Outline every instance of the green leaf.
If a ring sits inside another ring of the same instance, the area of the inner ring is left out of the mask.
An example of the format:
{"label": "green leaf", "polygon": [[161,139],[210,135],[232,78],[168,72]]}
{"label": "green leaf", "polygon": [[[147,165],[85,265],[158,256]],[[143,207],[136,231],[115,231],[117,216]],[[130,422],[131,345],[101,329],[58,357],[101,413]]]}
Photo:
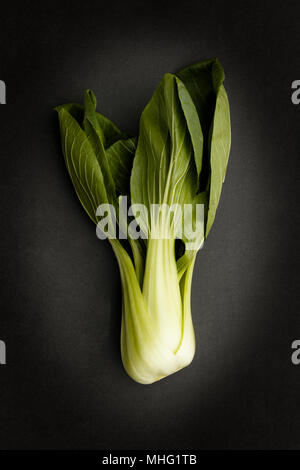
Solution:
{"label": "green leaf", "polygon": [[128,139],[122,139],[117,141],[109,147],[106,151],[107,159],[110,169],[111,174],[114,181],[117,193],[121,195],[130,195],[130,179],[133,163],[137,142],[136,138],[133,137]]}
{"label": "green leaf", "polygon": [[[69,112],[76,120],[80,126],[84,129],[85,120],[89,119],[89,120],[100,134],[100,139],[105,149],[111,146],[115,142],[120,139],[125,139],[130,138],[128,134],[122,131],[109,119],[100,113],[95,111],[97,104],[95,94],[90,90],[86,90],[84,100],[85,106],[75,103],[67,103],[56,107],[56,112],[63,108]],[[95,114],[96,119],[93,118]]]}
{"label": "green leaf", "polygon": [[229,105],[227,95],[224,87],[221,84],[217,93],[217,97],[211,136],[211,153],[210,158],[211,172],[210,183],[209,204],[206,228],[206,236],[207,236],[214,221],[217,208],[220,198],[222,187],[225,178],[231,143],[231,137],[230,114]]}
{"label": "green leaf", "polygon": [[82,105],[75,103],[65,103],[67,104],[59,105],[54,109],[58,112],[63,109],[67,111],[78,123],[82,128],[83,126],[84,112],[84,108]]}
{"label": "green leaf", "polygon": [[230,126],[230,117],[228,100],[223,84],[225,76],[223,68],[217,59],[212,59],[207,61],[194,64],[180,71],[177,75],[183,82],[189,93],[197,110],[200,121],[204,139],[202,167],[200,177],[199,191],[207,191],[208,200],[206,206],[206,223],[205,236],[207,236],[213,223],[220,197],[222,186],[225,176],[229,154],[231,137]]}
{"label": "green leaf", "polygon": [[221,65],[217,59],[211,59],[209,60],[193,64],[180,71],[176,74],[185,85],[193,101],[199,116],[204,137],[208,137],[211,122],[212,122],[216,96],[215,85],[217,85],[219,81],[224,75]]}
{"label": "green leaf", "polygon": [[102,129],[103,137],[103,144],[105,149],[109,148],[113,144],[120,139],[128,139],[130,136],[126,133],[122,131],[109,119],[100,113],[98,111],[96,114],[97,120],[101,129]]}
{"label": "green leaf", "polygon": [[103,177],[109,202],[113,205],[116,201],[116,194],[114,181],[111,174],[104,146],[105,136],[103,130],[100,126],[97,118],[96,111],[97,102],[95,96],[91,90],[87,90],[85,94],[84,107],[85,111],[83,125],[87,137],[92,146],[100,167]]}
{"label": "green leaf", "polygon": [[89,88],[85,93],[84,100],[84,108],[85,112],[84,119],[84,127],[87,121],[91,124],[99,138],[105,150],[109,147],[115,142],[120,139],[125,139],[129,137],[126,133],[122,132],[112,121],[100,113],[96,112],[97,105],[97,101],[95,95]]}
{"label": "green leaf", "polygon": [[[192,202],[197,190],[197,173],[193,155],[191,141],[186,121],[178,95],[177,80],[174,75],[166,74],[163,78],[150,101],[142,113],[140,121],[140,130],[138,142],[131,178],[131,194],[132,202],[144,204],[150,212],[150,204],[177,204],[181,205]],[[174,215],[175,225],[177,216]]]}
{"label": "green leaf", "polygon": [[[107,158],[110,168],[110,170],[116,186],[116,190],[119,195],[118,201],[122,207],[122,198],[125,196],[129,197],[130,202],[130,179],[137,142],[136,138],[132,137],[132,138],[119,140],[109,147],[106,151]],[[144,271],[145,255],[145,247],[142,239],[134,239],[131,237],[129,231],[128,235],[134,262],[135,269],[140,285],[142,285]],[[127,213],[122,216],[123,223],[126,224],[127,233],[130,221]],[[118,223],[121,224],[118,216]]]}
{"label": "green leaf", "polygon": [[[189,266],[191,262],[195,257],[198,251],[202,246],[205,236],[205,226],[208,202],[208,194],[205,190],[204,192],[197,194],[193,202],[194,203],[193,212],[185,212],[185,222],[187,222],[188,226],[192,228],[195,233],[192,233],[184,229],[182,239],[185,244],[185,252],[177,260],[177,269],[179,281],[186,270]],[[196,204],[203,205],[200,217],[197,216],[196,209]]]}
{"label": "green leaf", "polygon": [[[199,183],[199,192],[206,190],[209,180],[210,173],[209,134],[213,119],[216,100],[216,93],[215,86],[224,75],[223,70],[217,59],[212,59],[193,64],[180,71],[176,74],[184,84],[191,97],[197,111],[202,131],[203,147],[201,166],[201,171]],[[194,141],[198,138],[195,134]]]}
{"label": "green leaf", "polygon": [[96,156],[94,152],[93,148],[86,135],[74,117],[62,106],[58,106],[57,110],[59,118],[62,147],[66,165],[76,192],[79,199],[87,213],[94,223],[97,223],[96,210],[99,204],[108,202],[108,198],[102,173]]}
{"label": "green leaf", "polygon": [[177,78],[178,95],[180,100],[183,112],[185,116],[193,147],[195,163],[196,165],[198,177],[199,178],[202,166],[203,150],[203,144],[204,140],[198,113],[194,103],[187,89],[181,80]]}

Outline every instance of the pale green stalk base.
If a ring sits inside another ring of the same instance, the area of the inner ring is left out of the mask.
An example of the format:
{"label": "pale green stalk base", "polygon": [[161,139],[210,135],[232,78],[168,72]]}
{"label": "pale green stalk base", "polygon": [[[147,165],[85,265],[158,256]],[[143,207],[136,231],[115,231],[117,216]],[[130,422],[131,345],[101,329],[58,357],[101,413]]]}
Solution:
{"label": "pale green stalk base", "polygon": [[117,240],[110,240],[118,261],[121,275],[123,299],[122,304],[121,353],[124,367],[129,376],[137,382],[144,384],[149,384],[159,380],[189,365],[194,357],[195,349],[195,340],[190,307],[192,277],[195,255],[179,281],[174,252],[174,240],[157,240],[149,239],[148,244],[144,280],[142,290],[130,257]]}

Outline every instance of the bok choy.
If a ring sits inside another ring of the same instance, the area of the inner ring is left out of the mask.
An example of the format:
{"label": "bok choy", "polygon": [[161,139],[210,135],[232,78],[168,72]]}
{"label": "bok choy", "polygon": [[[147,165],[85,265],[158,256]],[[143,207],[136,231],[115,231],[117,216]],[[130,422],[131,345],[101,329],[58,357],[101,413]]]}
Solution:
{"label": "bok choy", "polygon": [[[192,65],[175,74],[166,73],[140,116],[139,137],[133,137],[118,129],[116,125],[96,110],[97,102],[92,90],[86,90],[83,105],[73,103],[57,106],[63,152],[67,168],[79,200],[91,219],[97,226],[98,237],[106,233],[119,265],[122,287],[121,355],[125,370],[136,382],[150,384],[179,370],[191,363],[195,350],[195,340],[191,312],[191,285],[196,256],[213,224],[227,167],[231,139],[229,105],[224,86],[224,72],[218,60],[214,59]],[[124,203],[131,205],[129,211],[124,210]],[[199,206],[203,210],[199,218]]]}

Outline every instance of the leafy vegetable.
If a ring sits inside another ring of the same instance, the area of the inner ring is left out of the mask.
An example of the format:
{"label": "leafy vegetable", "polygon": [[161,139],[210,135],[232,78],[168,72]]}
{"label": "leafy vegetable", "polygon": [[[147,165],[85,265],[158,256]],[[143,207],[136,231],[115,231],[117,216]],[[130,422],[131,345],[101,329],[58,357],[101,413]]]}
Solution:
{"label": "leafy vegetable", "polygon": [[[193,270],[196,256],[212,226],[219,201],[226,170],[230,147],[230,120],[228,99],[223,85],[224,73],[218,59],[193,64],[176,74],[165,74],[141,115],[138,138],[132,137],[121,131],[108,119],[96,111],[96,98],[90,90],[85,93],[84,106],[73,103],[57,106],[64,157],[67,168],[79,199],[91,219],[103,230],[100,218],[104,211],[96,208],[104,204],[111,205],[106,218],[110,242],[119,264],[123,296],[121,335],[121,349],[123,364],[128,374],[136,381],[145,384],[154,382],[190,364],[195,353],[195,342],[191,311],[191,287]],[[123,203],[130,203],[132,212],[119,210]],[[129,244],[124,243],[120,234],[127,232]],[[202,219],[197,212],[200,203],[204,209]],[[118,237],[113,229],[116,225],[121,229]]]}

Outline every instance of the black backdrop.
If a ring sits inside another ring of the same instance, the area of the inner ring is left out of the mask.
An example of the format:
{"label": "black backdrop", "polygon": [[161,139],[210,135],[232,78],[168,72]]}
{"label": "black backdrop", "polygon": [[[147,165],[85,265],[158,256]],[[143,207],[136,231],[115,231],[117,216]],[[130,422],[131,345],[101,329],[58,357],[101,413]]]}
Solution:
{"label": "black backdrop", "polygon": [[[300,448],[300,368],[291,364],[291,342],[300,337],[300,316],[297,307],[297,244],[299,235],[298,196],[300,107],[291,103],[291,81],[300,78],[299,1],[292,1],[276,6],[274,1],[254,2],[195,1],[175,2],[107,2],[86,0],[80,6],[73,2],[29,2],[1,4],[0,31],[0,78],[7,84],[7,105],[0,106],[1,266],[0,338],[7,344],[7,366],[0,366],[0,448],[5,449],[71,449],[80,448],[159,449]],[[121,296],[118,268],[108,243],[97,240],[93,226],[77,201],[63,162],[54,106],[67,101],[80,101],[85,88],[93,88],[99,100],[99,109],[124,129],[133,133],[137,132],[139,115],[163,74],[176,71],[189,63],[217,56],[225,69],[232,121],[232,148],[227,175],[215,224],[203,250],[199,252],[193,283],[192,307],[197,341],[196,357],[190,367],[153,385],[144,386],[134,383],[122,369],[119,346]]]}

